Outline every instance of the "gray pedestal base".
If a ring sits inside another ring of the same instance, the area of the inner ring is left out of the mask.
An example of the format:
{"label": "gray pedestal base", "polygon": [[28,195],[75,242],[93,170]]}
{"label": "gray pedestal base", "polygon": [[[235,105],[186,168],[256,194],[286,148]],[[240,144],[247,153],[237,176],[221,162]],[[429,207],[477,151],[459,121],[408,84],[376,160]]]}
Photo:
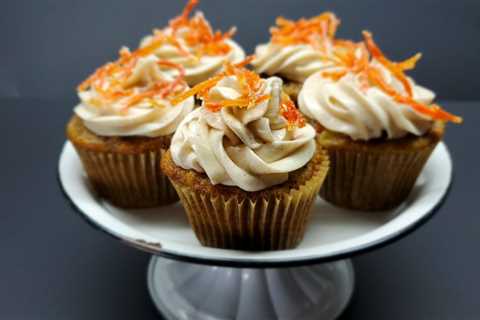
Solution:
{"label": "gray pedestal base", "polygon": [[207,266],[174,261],[154,256],[151,260],[148,271],[148,285],[151,297],[161,314],[169,320],[227,320],[277,319],[288,320],[298,319],[307,320],[328,320],[337,318],[350,301],[354,286],[354,274],[351,262],[347,260],[305,267],[270,269],[247,269]]}

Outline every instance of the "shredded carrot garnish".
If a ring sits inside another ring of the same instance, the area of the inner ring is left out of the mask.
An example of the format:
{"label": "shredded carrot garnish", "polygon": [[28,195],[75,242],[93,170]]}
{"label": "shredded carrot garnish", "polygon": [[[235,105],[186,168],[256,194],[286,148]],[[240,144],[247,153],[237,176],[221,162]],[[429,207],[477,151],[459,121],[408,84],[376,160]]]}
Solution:
{"label": "shredded carrot garnish", "polygon": [[181,15],[177,17],[172,19],[169,23],[173,30],[176,30],[182,26],[188,23],[188,18],[193,10],[198,4],[200,0],[190,0],[184,8]]}
{"label": "shredded carrot garnish", "polygon": [[[180,94],[171,100],[171,104],[177,104],[186,99],[195,95],[202,100],[205,108],[212,112],[217,112],[224,108],[228,107],[249,108],[264,102],[272,97],[268,94],[261,94],[259,92],[264,82],[259,75],[245,68],[255,57],[249,56],[244,60],[236,64],[226,61],[224,65],[224,71],[217,75],[197,85],[191,89]],[[227,99],[213,102],[209,95],[209,91],[223,79],[230,76],[235,76],[239,84],[241,96],[235,99]],[[282,116],[287,120],[290,129],[296,126],[301,127],[305,126],[305,121],[293,102],[286,95],[282,95],[282,99],[280,108]]]}
{"label": "shredded carrot garnish", "polygon": [[321,74],[325,77],[330,78],[335,81],[337,81],[347,74],[349,72],[346,70],[341,70],[337,71],[326,71]]}
{"label": "shredded carrot garnish", "polygon": [[296,21],[289,20],[279,16],[276,21],[276,27],[272,27],[270,30],[272,43],[284,46],[302,44],[309,44],[323,52],[328,53],[332,47],[336,31],[340,22],[338,18],[331,12],[326,12],[318,16],[308,19],[303,18]]}
{"label": "shredded carrot garnish", "polygon": [[421,53],[418,53],[413,56],[401,62],[395,63],[399,69],[403,70],[404,71],[413,70],[415,67],[417,62],[421,59],[422,55]]}
{"label": "shredded carrot garnish", "polygon": [[[394,62],[388,59],[374,41],[371,33],[367,31],[363,31],[364,41],[359,43],[354,43],[342,41],[337,41],[336,46],[332,53],[335,58],[332,63],[336,68],[331,71],[325,71],[321,75],[331,79],[336,82],[349,73],[358,75],[362,91],[365,92],[372,87],[376,87],[399,103],[407,105],[416,111],[429,117],[436,120],[449,121],[456,123],[462,123],[462,118],[446,112],[442,108],[435,104],[428,105],[420,103],[413,98],[413,89],[411,84],[404,72],[413,69],[420,58],[422,54],[417,54],[412,57],[401,62]],[[377,61],[397,79],[403,85],[404,93],[400,92],[386,82],[382,73],[379,68],[372,64],[373,58]]]}
{"label": "shredded carrot garnish", "polygon": [[255,56],[253,55],[249,55],[251,56],[248,56],[243,60],[233,65],[237,68],[243,68],[245,67],[252,62],[255,58]]}
{"label": "shredded carrot garnish", "polygon": [[365,43],[367,47],[373,58],[380,62],[383,66],[389,70],[402,84],[409,97],[413,97],[413,90],[411,85],[403,71],[399,66],[399,65],[394,63],[387,58],[385,56],[381,50],[376,44],[373,40],[372,34],[367,31],[363,31],[363,35],[365,39]]}
{"label": "shredded carrot garnish", "polygon": [[296,107],[292,100],[286,95],[282,95],[281,108],[281,112],[282,116],[286,119],[288,124],[288,128],[291,129],[295,127],[301,127],[305,126],[305,120],[302,115]]}
{"label": "shredded carrot garnish", "polygon": [[429,116],[434,119],[446,121],[451,121],[455,123],[461,123],[462,119],[443,110],[437,105],[432,105],[428,106],[423,104],[416,101],[412,98],[408,96],[404,96],[399,93],[386,83],[383,78],[379,70],[372,67],[367,70],[367,75],[370,81],[378,87],[383,91],[389,95],[396,101],[400,103],[408,105],[418,112]]}
{"label": "shredded carrot garnish", "polygon": [[[105,100],[111,102],[120,99],[126,99],[124,110],[146,99],[152,102],[152,98],[157,96],[163,99],[173,94],[177,94],[186,88],[186,82],[184,81],[185,73],[183,66],[164,60],[159,60],[157,63],[161,66],[178,70],[178,76],[172,81],[160,80],[143,88],[136,88],[137,90],[131,88],[127,88],[125,84],[139,58],[146,56],[148,52],[145,48],[132,52],[125,48],[122,48],[119,53],[119,58],[117,61],[108,63],[98,69],[77,87],[79,92],[92,88]],[[91,105],[99,105],[98,100]]]}
{"label": "shredded carrot garnish", "polygon": [[[252,61],[255,58],[252,56],[248,56],[242,61],[236,64],[233,64],[227,61],[225,62],[224,67],[224,71],[217,75],[205,81],[198,84],[189,90],[184,92],[170,100],[174,105],[192,96],[196,95],[200,98],[204,98],[208,95],[208,91],[216,85],[219,81],[228,76],[236,75],[236,71],[241,69]],[[258,83],[260,82],[255,79],[261,79],[252,72],[245,69],[242,69],[250,74],[251,81]],[[208,105],[208,103],[205,104]]]}
{"label": "shredded carrot garnish", "polygon": [[171,99],[171,104],[175,105],[179,103],[188,98],[193,96],[207,91],[211,88],[215,86],[223,77],[220,75],[218,75],[198,84],[189,90],[184,92],[179,95],[178,95]]}
{"label": "shredded carrot garnish", "polygon": [[217,112],[221,110],[222,108],[222,104],[219,102],[207,102],[206,104],[205,102],[205,107],[209,110],[213,112]]}
{"label": "shredded carrot garnish", "polygon": [[159,90],[165,89],[164,88],[168,85],[164,83],[157,83],[150,88],[140,93],[131,96],[128,100],[125,106],[124,110],[128,109],[129,107],[138,103],[145,99],[150,98],[151,98],[157,94]]}
{"label": "shredded carrot garnish", "polygon": [[186,84],[184,80],[185,76],[185,70],[183,66],[166,60],[161,60],[157,62],[157,63],[162,66],[167,66],[165,67],[173,68],[178,70],[178,75],[174,81],[172,81],[170,85],[161,94],[162,98],[164,98],[171,94],[171,93],[176,92],[177,87],[180,86],[180,90],[182,91],[186,88]]}
{"label": "shredded carrot garnish", "polygon": [[[202,14],[198,13],[190,18],[192,11],[198,4],[200,0],[190,0],[185,7],[181,15],[171,19],[168,26],[161,30],[155,30],[152,38],[148,45],[144,47],[151,52],[151,47],[155,49],[165,44],[173,45],[183,56],[189,56],[193,58],[205,55],[227,55],[231,50],[231,46],[225,41],[233,37],[236,31],[235,27],[230,29],[226,34],[219,31],[214,31]],[[190,51],[182,45],[179,39],[181,39],[192,49]],[[180,35],[178,31],[184,27],[187,31]]]}

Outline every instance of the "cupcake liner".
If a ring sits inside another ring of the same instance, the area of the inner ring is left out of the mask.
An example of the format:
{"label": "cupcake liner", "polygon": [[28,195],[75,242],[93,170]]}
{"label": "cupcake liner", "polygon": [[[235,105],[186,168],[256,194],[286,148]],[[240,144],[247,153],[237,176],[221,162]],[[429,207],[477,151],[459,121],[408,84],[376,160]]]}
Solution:
{"label": "cupcake liner", "polygon": [[115,205],[126,208],[143,208],[169,204],[178,200],[178,196],[168,179],[162,172],[160,166],[160,161],[166,150],[162,149],[146,151],[136,154],[109,153],[94,151],[75,146],[84,168],[93,187],[100,196],[105,198]]}
{"label": "cupcake liner", "polygon": [[293,248],[297,246],[303,238],[313,203],[325,178],[328,168],[328,160],[325,152],[323,162],[318,164],[314,169],[314,174],[296,188],[283,193],[273,192],[266,192],[260,197],[249,197],[248,192],[231,196],[219,194],[214,195],[199,192],[192,188],[171,180],[186,211],[189,221],[197,237],[202,245],[219,248],[246,250],[276,250]]}
{"label": "cupcake liner", "polygon": [[379,153],[376,146],[354,150],[350,150],[346,148],[326,148],[329,154],[331,167],[324,184],[320,192],[320,196],[327,201],[339,206],[351,209],[368,211],[385,210],[395,207],[407,198],[424,166],[439,141],[432,142],[428,145],[421,148],[398,150],[385,150]]}

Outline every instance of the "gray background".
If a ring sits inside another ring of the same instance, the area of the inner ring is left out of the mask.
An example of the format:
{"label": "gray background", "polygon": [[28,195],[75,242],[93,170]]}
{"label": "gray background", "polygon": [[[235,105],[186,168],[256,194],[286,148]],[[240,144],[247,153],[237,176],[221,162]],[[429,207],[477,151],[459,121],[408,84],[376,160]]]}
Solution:
{"label": "gray background", "polygon": [[[89,226],[71,208],[63,197],[56,180],[56,169],[59,153],[64,142],[64,127],[76,99],[73,87],[99,64],[112,57],[122,44],[134,46],[140,37],[178,12],[183,5],[181,1],[142,0],[92,1],[32,1],[3,1],[0,13],[0,106],[2,147],[0,153],[0,288],[0,319],[158,319],[146,291],[145,278],[148,255],[125,246]],[[344,21],[339,35],[358,39],[361,28],[371,29],[387,52],[399,59],[418,51],[426,55],[415,73],[417,80],[438,92],[447,109],[465,117],[465,125],[449,126],[446,140],[454,160],[454,184],[444,204],[431,221],[409,236],[385,248],[355,258],[357,285],[354,300],[341,319],[479,319],[480,260],[478,247],[480,242],[478,139],[480,84],[476,79],[479,69],[480,1],[283,1],[223,1],[203,0],[202,6],[214,26],[225,28],[233,24],[239,27],[238,40],[250,52],[256,42],[268,39],[267,29],[278,13],[294,18],[332,8]]]}
{"label": "gray background", "polygon": [[[343,21],[338,36],[358,40],[362,29],[372,30],[378,41],[388,54],[397,59],[405,58],[419,51],[424,52],[424,57],[414,74],[419,82],[427,85],[438,93],[440,98],[457,99],[476,99],[480,90],[480,83],[477,79],[480,72],[479,58],[480,2],[476,0],[444,1],[434,0],[416,0],[396,1],[364,0],[360,1],[346,0],[327,1],[309,0],[290,1],[284,0],[234,0],[223,1],[203,0],[201,6],[214,27],[224,30],[233,25],[238,26],[237,40],[249,52],[253,52],[256,43],[268,40],[268,29],[278,14],[293,18],[317,14],[323,10],[333,10]],[[72,88],[103,62],[113,59],[121,45],[135,47],[142,36],[147,34],[155,27],[161,27],[183,7],[184,1],[146,0],[133,1],[129,0],[102,1],[94,0],[12,0],[3,5],[0,15],[0,37],[3,43],[0,53],[0,95],[31,97],[70,97],[73,93]]]}

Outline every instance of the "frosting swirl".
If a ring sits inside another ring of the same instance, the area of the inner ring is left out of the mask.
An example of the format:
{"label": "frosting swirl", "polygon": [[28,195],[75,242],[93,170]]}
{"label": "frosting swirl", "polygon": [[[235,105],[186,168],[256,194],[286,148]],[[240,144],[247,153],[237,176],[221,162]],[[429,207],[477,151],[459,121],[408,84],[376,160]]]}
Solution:
{"label": "frosting swirl", "polygon": [[[157,30],[154,35],[150,35],[143,38],[140,44],[140,48],[146,47],[157,41],[162,42],[152,51],[161,59],[165,59],[181,65],[185,68],[185,79],[189,85],[194,85],[203,81],[220,72],[223,68],[223,62],[228,61],[233,63],[237,63],[245,58],[244,50],[234,41],[228,38],[234,32],[234,28],[224,39],[219,40],[215,40],[210,26],[201,12],[197,12],[191,19],[191,23],[187,20],[184,24],[176,28],[170,26],[162,30]],[[200,37],[199,41],[190,40],[192,32],[200,32],[199,29],[203,30],[197,25],[199,21],[205,28],[206,38],[212,38],[207,41]],[[212,44],[221,46],[221,50],[202,50],[207,46],[211,46]],[[165,71],[175,75],[176,70],[170,69]]]}
{"label": "frosting swirl", "polygon": [[252,63],[255,71],[261,74],[274,75],[278,75],[290,80],[303,83],[309,76],[318,71],[333,67],[334,51],[336,46],[335,33],[340,22],[334,14],[330,12],[326,12],[315,17],[308,19],[303,18],[296,21],[287,20],[281,17],[277,18],[276,27],[270,28],[271,38],[269,43],[258,45],[255,50],[256,59]]}
{"label": "frosting swirl", "polygon": [[[260,80],[257,95],[268,95],[268,98],[248,107],[224,107],[215,112],[203,105],[191,113],[182,121],[172,139],[171,150],[173,161],[180,167],[206,173],[212,183],[238,187],[246,191],[258,191],[287,181],[289,173],[305,165],[312,157],[315,151],[315,130],[309,124],[302,127],[289,127],[281,112],[282,95],[281,91],[282,81],[278,78],[273,77],[265,80]],[[220,80],[208,92],[210,102],[240,99],[242,95],[239,80],[233,74]]]}
{"label": "frosting swirl", "polygon": [[[159,83],[172,83],[174,79],[160,70],[158,57],[152,55],[138,58],[130,74],[122,84],[122,89],[131,93],[118,98],[110,99],[101,91],[104,87],[92,86],[88,89],[78,93],[81,102],[75,107],[74,112],[82,119],[85,126],[93,132],[101,136],[139,136],[154,137],[172,134],[180,122],[194,108],[194,101],[192,97],[176,105],[172,105],[167,97],[164,97],[160,94],[155,94],[148,98],[142,99],[142,93]],[[115,79],[115,75],[112,75],[109,80]]]}
{"label": "frosting swirl", "polygon": [[337,59],[335,69],[314,74],[305,81],[298,98],[300,109],[307,116],[318,121],[322,126],[332,131],[345,134],[356,140],[368,140],[380,137],[385,133],[388,139],[400,138],[410,133],[418,136],[422,135],[432,127],[434,121],[450,121],[456,123],[462,123],[463,119],[444,110],[439,106],[432,103],[435,97],[434,93],[427,89],[416,84],[411,78],[406,76],[405,71],[414,69],[422,54],[417,54],[403,61],[395,62],[387,58],[375,42],[371,33],[363,30],[364,41],[358,43],[344,42],[342,50],[336,53]]}
{"label": "frosting swirl", "polygon": [[[359,75],[349,73],[336,81],[322,76],[322,72],[318,72],[307,79],[298,97],[300,110],[308,117],[317,121],[324,127],[332,131],[342,133],[355,140],[368,140],[382,136],[384,132],[389,139],[399,138],[408,134],[421,135],[431,128],[433,122],[431,118],[414,110],[410,106],[398,102],[392,97],[375,86],[364,88]],[[420,103],[431,104],[435,97],[435,93],[417,84],[410,78],[406,78],[412,88],[413,98]],[[405,94],[403,84],[376,60],[371,63],[381,71],[385,83],[399,92]]]}
{"label": "frosting swirl", "polygon": [[252,63],[255,71],[261,74],[274,75],[278,75],[290,80],[298,82],[303,82],[311,75],[316,72],[333,67],[333,63],[325,58],[324,54],[307,44],[302,44],[287,46],[280,45],[272,43],[257,45],[255,52],[256,59]]}

